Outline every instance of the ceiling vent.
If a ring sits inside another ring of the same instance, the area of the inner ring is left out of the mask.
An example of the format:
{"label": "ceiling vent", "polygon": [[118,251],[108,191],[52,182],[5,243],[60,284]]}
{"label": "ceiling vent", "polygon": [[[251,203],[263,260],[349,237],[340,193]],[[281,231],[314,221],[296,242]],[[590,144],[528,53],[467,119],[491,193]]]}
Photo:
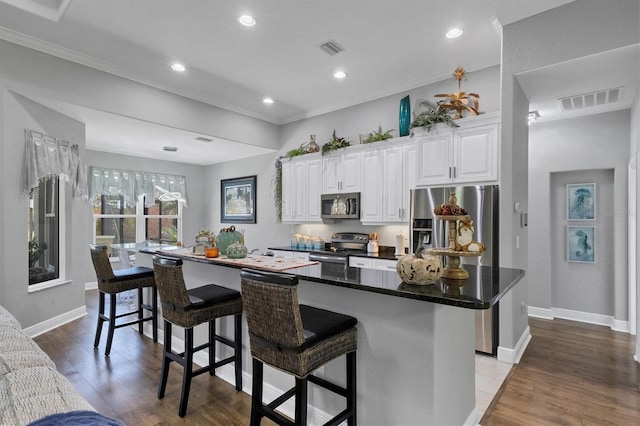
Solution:
{"label": "ceiling vent", "polygon": [[559,99],[562,111],[570,111],[593,107],[619,102],[622,88],[615,88],[613,89],[604,90]]}
{"label": "ceiling vent", "polygon": [[330,40],[320,45],[320,48],[328,54],[332,56],[333,56],[343,51],[345,49],[334,41]]}
{"label": "ceiling vent", "polygon": [[199,136],[201,137],[196,137],[195,140],[203,142],[211,142],[214,140],[206,137],[203,137]]}

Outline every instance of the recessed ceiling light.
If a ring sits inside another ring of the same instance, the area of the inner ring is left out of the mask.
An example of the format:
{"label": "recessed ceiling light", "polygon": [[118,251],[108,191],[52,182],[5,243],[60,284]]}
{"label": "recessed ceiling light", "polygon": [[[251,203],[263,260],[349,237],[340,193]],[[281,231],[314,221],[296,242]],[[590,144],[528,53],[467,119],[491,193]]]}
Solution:
{"label": "recessed ceiling light", "polygon": [[263,99],[263,103],[268,104],[273,104],[274,102],[275,101],[271,98],[267,97]]}
{"label": "recessed ceiling light", "polygon": [[186,68],[183,64],[178,63],[174,63],[171,65],[171,69],[178,72],[183,72],[187,69]]}
{"label": "recessed ceiling light", "polygon": [[171,152],[175,152],[179,149],[177,147],[173,146],[164,146],[163,149],[165,151]]}
{"label": "recessed ceiling light", "polygon": [[244,15],[237,19],[239,20],[239,21],[242,25],[250,27],[255,25],[256,23],[255,19],[252,16],[248,15]]}
{"label": "recessed ceiling light", "polygon": [[446,37],[449,38],[456,38],[460,37],[463,33],[463,32],[461,29],[457,28],[453,28],[446,33]]}
{"label": "recessed ceiling light", "polygon": [[343,71],[336,71],[338,72],[334,73],[334,77],[338,79],[343,79],[347,77],[347,73]]}

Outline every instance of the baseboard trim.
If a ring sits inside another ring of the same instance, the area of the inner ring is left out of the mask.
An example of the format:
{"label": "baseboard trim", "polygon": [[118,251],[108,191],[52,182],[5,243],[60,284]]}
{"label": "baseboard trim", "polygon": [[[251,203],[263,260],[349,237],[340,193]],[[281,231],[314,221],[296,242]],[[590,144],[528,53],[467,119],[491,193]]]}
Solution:
{"label": "baseboard trim", "polygon": [[531,327],[527,326],[513,349],[499,346],[497,352],[497,358],[498,360],[512,364],[518,364],[528,344],[531,339],[530,328]]}
{"label": "baseboard trim", "polygon": [[23,330],[29,337],[33,338],[75,320],[87,315],[86,306],[82,306],[70,311],[24,329]]}
{"label": "baseboard trim", "polygon": [[95,282],[89,282],[85,283],[85,292],[86,290],[90,290],[97,289],[98,288],[97,281],[93,281]]}
{"label": "baseboard trim", "polygon": [[528,311],[528,315],[531,317],[552,320],[556,318],[565,319],[590,324],[606,326],[610,328],[614,331],[630,333],[630,325],[628,321],[618,320],[611,316],[558,308],[540,308],[529,306]]}
{"label": "baseboard trim", "polygon": [[479,425],[480,423],[481,418],[480,413],[476,407],[474,407],[474,408],[468,417],[465,421],[463,425],[466,426],[472,426]]}

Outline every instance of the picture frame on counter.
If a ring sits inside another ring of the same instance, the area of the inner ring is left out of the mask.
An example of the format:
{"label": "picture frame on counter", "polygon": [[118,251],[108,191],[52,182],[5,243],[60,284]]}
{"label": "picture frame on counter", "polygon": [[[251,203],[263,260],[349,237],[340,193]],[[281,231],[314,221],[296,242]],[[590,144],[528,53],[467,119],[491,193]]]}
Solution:
{"label": "picture frame on counter", "polygon": [[596,220],[596,183],[578,183],[576,184],[567,184],[567,220],[573,221],[582,220]]}
{"label": "picture frame on counter", "polygon": [[222,179],[220,192],[221,196],[221,223],[256,223],[256,195],[257,175],[252,176],[248,176],[230,179]]}
{"label": "picture frame on counter", "polygon": [[596,247],[596,226],[567,226],[567,262],[586,263],[595,263]]}

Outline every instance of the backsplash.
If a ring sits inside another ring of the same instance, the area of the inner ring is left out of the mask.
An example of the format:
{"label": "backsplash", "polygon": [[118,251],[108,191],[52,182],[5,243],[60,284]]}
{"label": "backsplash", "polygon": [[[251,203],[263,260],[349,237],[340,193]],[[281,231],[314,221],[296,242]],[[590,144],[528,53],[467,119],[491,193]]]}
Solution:
{"label": "backsplash", "polygon": [[336,221],[332,224],[310,224],[290,225],[290,235],[300,234],[323,238],[327,242],[329,241],[332,233],[337,232],[356,232],[368,234],[376,232],[378,236],[378,241],[381,246],[395,246],[396,236],[401,231],[405,237],[404,246],[409,248],[409,224],[370,226],[363,226],[360,222],[352,220]]}

